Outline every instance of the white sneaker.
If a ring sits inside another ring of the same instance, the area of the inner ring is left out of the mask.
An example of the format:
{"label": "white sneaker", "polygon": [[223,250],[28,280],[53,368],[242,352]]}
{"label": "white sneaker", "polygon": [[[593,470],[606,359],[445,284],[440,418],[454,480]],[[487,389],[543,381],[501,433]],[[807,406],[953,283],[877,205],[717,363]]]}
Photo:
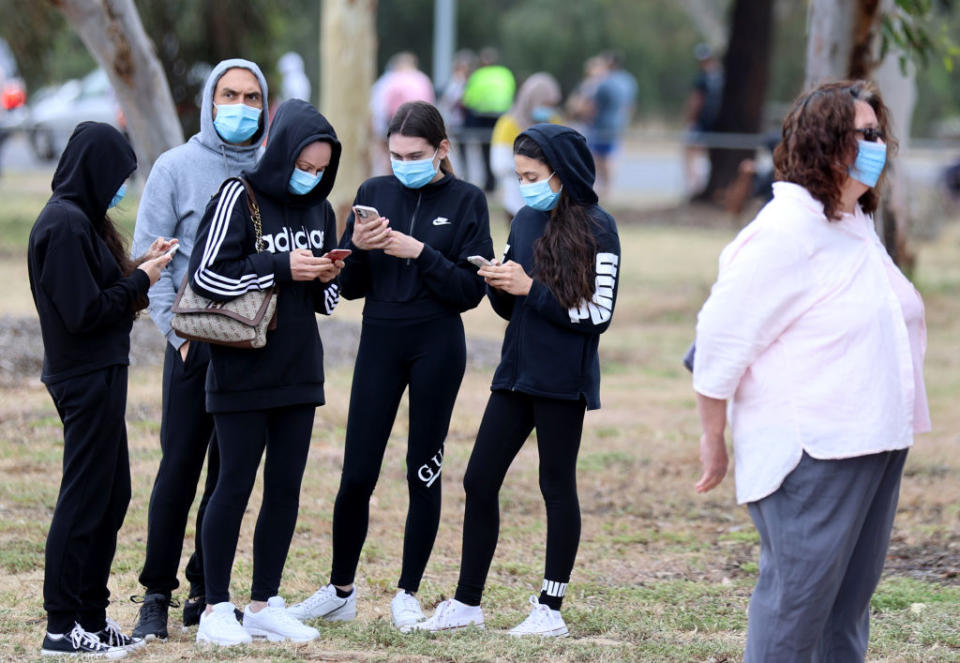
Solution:
{"label": "white sneaker", "polygon": [[292,617],[298,620],[303,620],[315,618],[321,618],[328,621],[350,621],[356,617],[356,587],[354,587],[349,596],[343,599],[337,596],[336,589],[333,585],[328,584],[303,601],[286,609],[287,613]]}
{"label": "white sneaker", "polygon": [[433,615],[429,618],[408,627],[409,630],[423,630],[433,632],[460,629],[473,625],[481,629],[484,629],[484,618],[480,606],[470,606],[453,599],[449,599],[437,605]]}
{"label": "white sneaker", "polygon": [[400,589],[392,600],[391,604],[392,618],[394,625],[404,633],[413,625],[425,619],[418,600],[414,595],[408,593],[404,590]]}
{"label": "white sneaker", "polygon": [[319,631],[312,627],[307,626],[289,614],[285,607],[284,599],[277,595],[268,599],[267,606],[256,613],[252,612],[248,604],[244,611],[243,627],[253,638],[265,638],[269,641],[274,642],[289,640],[296,642],[307,642],[319,638]]}
{"label": "white sneaker", "polygon": [[531,635],[546,637],[565,637],[569,635],[569,631],[561,615],[560,611],[552,609],[548,606],[540,603],[537,596],[531,595],[529,601],[533,607],[529,616],[520,624],[508,632],[511,636],[517,637]]}
{"label": "white sneaker", "polygon": [[229,646],[252,643],[251,636],[238,621],[235,614],[235,605],[229,602],[222,602],[213,605],[210,614],[204,611],[201,615],[196,637],[196,643],[208,643],[223,646]]}

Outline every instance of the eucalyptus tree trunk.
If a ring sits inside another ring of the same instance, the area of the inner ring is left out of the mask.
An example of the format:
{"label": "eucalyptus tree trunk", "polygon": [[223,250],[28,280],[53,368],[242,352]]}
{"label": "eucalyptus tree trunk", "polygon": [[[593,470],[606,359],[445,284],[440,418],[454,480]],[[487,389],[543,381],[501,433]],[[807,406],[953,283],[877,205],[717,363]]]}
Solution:
{"label": "eucalyptus tree trunk", "polygon": [[145,179],[156,159],[161,153],[183,142],[183,135],[167,80],[162,66],[144,29],[133,0],[49,0],[63,15],[98,63],[106,72],[121,107],[138,161],[138,174]]}
{"label": "eucalyptus tree trunk", "polygon": [[377,42],[376,29],[376,0],[322,0],[320,58],[321,65],[320,98],[321,110],[333,126],[343,147],[335,188],[330,195],[330,201],[336,211],[338,220],[338,233],[342,233],[343,226],[358,187],[370,175],[370,91],[374,81]]}
{"label": "eucalyptus tree trunk", "polygon": [[[879,58],[878,34],[883,13],[894,10],[894,0],[859,0],[844,2],[833,0],[810,0],[808,15],[808,37],[806,59],[805,89],[810,89],[823,82],[840,79],[875,79],[890,113],[894,132],[900,142],[899,157],[904,158],[908,150],[911,119],[916,95],[914,82],[915,70],[911,65],[905,75],[899,68],[899,52],[890,50],[882,63]],[[907,184],[903,170],[894,165],[889,177],[889,189],[877,214],[878,231],[891,257],[903,269],[909,272],[915,258],[907,243],[908,210],[906,203]]]}

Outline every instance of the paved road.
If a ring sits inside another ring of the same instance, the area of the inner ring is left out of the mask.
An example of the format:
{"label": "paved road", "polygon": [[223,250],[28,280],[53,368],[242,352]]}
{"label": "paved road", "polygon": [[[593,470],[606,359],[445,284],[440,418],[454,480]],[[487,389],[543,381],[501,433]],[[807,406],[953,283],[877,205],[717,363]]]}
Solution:
{"label": "paved road", "polygon": [[[685,191],[682,148],[679,135],[673,137],[660,134],[635,132],[626,141],[623,148],[615,157],[614,181],[611,198],[618,203],[665,203],[682,201]],[[945,166],[958,158],[960,150],[953,148],[925,147],[913,150],[902,161],[912,182],[932,187]],[[0,155],[0,169],[23,171],[52,172],[56,163],[39,161],[34,156],[24,135],[14,134],[3,146]]]}

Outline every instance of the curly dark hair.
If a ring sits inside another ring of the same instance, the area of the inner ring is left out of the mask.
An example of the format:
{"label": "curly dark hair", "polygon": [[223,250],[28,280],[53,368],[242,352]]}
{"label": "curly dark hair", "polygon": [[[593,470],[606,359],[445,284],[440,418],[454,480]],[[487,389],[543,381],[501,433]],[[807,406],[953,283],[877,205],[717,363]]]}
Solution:
{"label": "curly dark hair", "polygon": [[[549,219],[542,236],[534,242],[534,276],[538,277],[564,307],[571,308],[578,307],[585,300],[591,300],[595,291],[595,265],[597,249],[596,240],[590,227],[595,224],[582,204],[574,200],[564,188],[560,193],[557,205],[549,214]],[[521,134],[514,142],[514,153],[539,161],[555,171],[555,166],[549,162],[539,145],[528,136]]]}
{"label": "curly dark hair", "polygon": [[[849,175],[849,168],[856,156],[858,135],[855,131],[855,101],[862,101],[870,105],[875,113],[887,147],[888,161],[896,152],[898,143],[892,134],[889,113],[876,87],[872,82],[861,80],[846,80],[824,84],[800,96],[784,120],[781,141],[774,152],[775,178],[779,180],[796,183],[807,189],[811,195],[823,204],[826,217],[830,220],[839,220],[841,213],[841,190]],[[865,213],[873,213],[877,208],[879,200],[878,190],[882,187],[884,177],[857,200]]]}

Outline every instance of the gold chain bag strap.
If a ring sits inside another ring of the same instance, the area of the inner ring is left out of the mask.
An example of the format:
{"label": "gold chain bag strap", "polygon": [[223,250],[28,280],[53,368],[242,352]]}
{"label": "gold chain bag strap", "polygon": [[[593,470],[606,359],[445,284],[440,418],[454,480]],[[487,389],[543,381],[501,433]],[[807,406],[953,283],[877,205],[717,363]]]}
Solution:
{"label": "gold chain bag strap", "polygon": [[[260,348],[266,345],[268,331],[276,328],[277,286],[262,290],[251,290],[238,297],[228,301],[215,301],[199,294],[191,287],[189,269],[181,284],[171,310],[174,314],[171,325],[177,335],[188,340],[240,348]],[[260,209],[251,187],[245,179],[239,177],[226,180],[221,188],[231,181],[240,181],[246,189],[248,207],[256,235],[256,250],[259,254],[264,247]]]}

